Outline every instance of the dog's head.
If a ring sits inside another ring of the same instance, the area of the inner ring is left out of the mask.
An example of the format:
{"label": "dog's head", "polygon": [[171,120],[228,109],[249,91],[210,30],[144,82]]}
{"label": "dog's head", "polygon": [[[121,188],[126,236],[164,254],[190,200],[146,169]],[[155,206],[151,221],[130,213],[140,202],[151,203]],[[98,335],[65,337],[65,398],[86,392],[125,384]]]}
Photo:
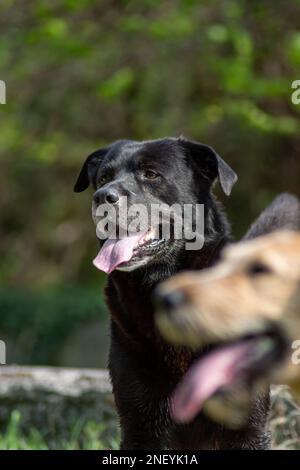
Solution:
{"label": "dog's head", "polygon": [[282,321],[284,312],[288,303],[298,291],[300,280],[300,234],[291,232],[278,232],[254,240],[232,245],[224,249],[221,261],[216,267],[196,273],[185,273],[175,276],[160,286],[158,294],[163,311],[158,317],[161,329],[169,339],[177,342],[200,346],[208,342],[225,341],[233,339],[248,332],[254,332],[262,329],[265,324],[272,322]]}
{"label": "dog's head", "polygon": [[[230,391],[206,403],[212,415],[217,414],[224,421],[235,421],[235,409],[241,396],[243,404],[250,405],[253,388],[257,388],[259,383],[284,382],[297,388],[300,384],[300,365],[294,364],[292,358],[294,341],[300,341],[300,234],[292,232],[279,232],[250,241],[233,245],[224,250],[223,258],[217,267],[196,274],[188,273],[177,276],[165,282],[159,289],[160,304],[162,309],[157,318],[158,324],[165,337],[174,342],[197,347],[213,344],[212,351],[196,364],[179,393],[179,397],[185,394],[186,386],[190,389],[193,382],[197,399],[193,401],[191,392],[189,402],[194,410],[221,389]],[[177,400],[177,407],[184,420],[189,413]],[[233,409],[228,406],[228,397],[232,397]]]}
{"label": "dog's head", "polygon": [[[122,270],[134,270],[149,263],[164,262],[165,257],[169,257],[182,248],[182,240],[174,239],[171,229],[169,237],[162,236],[161,219],[149,222],[149,215],[153,206],[163,205],[170,207],[177,203],[181,208],[185,204],[207,204],[210,199],[210,190],[217,177],[225,194],[229,195],[237,178],[235,173],[217,154],[211,147],[184,139],[166,138],[165,139],[141,142],[123,140],[92,153],[85,161],[74,188],[75,192],[84,191],[90,184],[94,188],[93,205],[92,209],[94,221],[98,227],[98,233],[102,247],[95,263],[97,267],[109,273],[115,269]],[[112,236],[107,236],[106,228],[109,221],[115,228],[128,232],[121,236],[118,229]],[[132,208],[146,212],[148,218],[137,217]],[[115,221],[111,220],[114,213]],[[126,221],[123,220],[126,213]]]}

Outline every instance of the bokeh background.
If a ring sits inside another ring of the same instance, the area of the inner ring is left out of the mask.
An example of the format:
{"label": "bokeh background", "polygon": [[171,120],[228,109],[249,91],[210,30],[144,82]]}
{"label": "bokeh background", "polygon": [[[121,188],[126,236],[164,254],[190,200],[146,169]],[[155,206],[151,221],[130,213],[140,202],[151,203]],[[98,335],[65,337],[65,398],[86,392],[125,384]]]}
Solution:
{"label": "bokeh background", "polygon": [[0,231],[0,338],[7,341],[7,363],[96,367],[105,365],[107,345],[107,316],[101,294],[105,277],[93,267],[91,262],[98,249],[90,213],[91,191],[74,195],[72,188],[83,160],[93,150],[119,138],[148,139],[182,134],[211,145],[239,173],[239,182],[228,200],[216,188],[228,211],[235,236],[239,239],[252,221],[278,192],[287,191],[300,195],[300,107],[291,103],[291,82],[300,78],[300,1],[226,0],[199,1],[195,0],[117,0],[1,0],[0,27],[0,78],[7,84],[7,105],[0,105],[0,150],[1,154],[0,187],[1,226]]}

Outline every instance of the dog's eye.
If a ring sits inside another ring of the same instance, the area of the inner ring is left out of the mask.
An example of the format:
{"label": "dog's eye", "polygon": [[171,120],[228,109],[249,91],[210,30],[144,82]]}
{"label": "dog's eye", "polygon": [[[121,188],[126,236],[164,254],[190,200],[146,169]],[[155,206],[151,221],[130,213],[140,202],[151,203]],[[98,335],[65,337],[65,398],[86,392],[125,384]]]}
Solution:
{"label": "dog's eye", "polygon": [[255,262],[248,267],[248,274],[253,277],[256,276],[264,274],[269,274],[271,273],[271,269],[266,265],[263,263],[259,262]]}
{"label": "dog's eye", "polygon": [[108,177],[106,175],[102,175],[98,180],[98,184],[102,185],[106,183],[108,181]]}
{"label": "dog's eye", "polygon": [[159,178],[159,174],[152,170],[145,170],[144,172],[144,176],[146,179],[153,180],[157,178],[158,176]]}

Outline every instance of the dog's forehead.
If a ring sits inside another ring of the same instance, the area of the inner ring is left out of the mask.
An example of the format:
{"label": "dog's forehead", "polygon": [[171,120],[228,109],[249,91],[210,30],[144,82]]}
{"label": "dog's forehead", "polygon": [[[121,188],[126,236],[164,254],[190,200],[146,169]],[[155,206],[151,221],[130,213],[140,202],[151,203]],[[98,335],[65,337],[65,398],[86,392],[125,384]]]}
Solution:
{"label": "dog's forehead", "polygon": [[124,140],[116,142],[112,145],[102,161],[101,166],[111,165],[116,164],[120,161],[124,162],[124,159],[129,158],[139,149],[141,144],[139,142],[128,140]]}
{"label": "dog's forehead", "polygon": [[300,272],[300,234],[293,232],[283,231],[281,232],[276,232],[247,242],[239,243],[225,249],[224,254],[224,258],[226,262],[232,263],[236,266],[247,266],[248,263],[259,262],[267,263],[268,265],[273,267],[275,270],[282,271],[286,269],[295,272]]}
{"label": "dog's forehead", "polygon": [[179,157],[181,153],[177,141],[170,138],[166,139],[139,142],[137,141],[120,141],[111,146],[109,151],[101,163],[99,168],[112,167],[116,168],[120,166],[123,168],[130,163],[137,163],[141,160],[146,162],[157,163],[166,166],[174,164],[174,160]]}

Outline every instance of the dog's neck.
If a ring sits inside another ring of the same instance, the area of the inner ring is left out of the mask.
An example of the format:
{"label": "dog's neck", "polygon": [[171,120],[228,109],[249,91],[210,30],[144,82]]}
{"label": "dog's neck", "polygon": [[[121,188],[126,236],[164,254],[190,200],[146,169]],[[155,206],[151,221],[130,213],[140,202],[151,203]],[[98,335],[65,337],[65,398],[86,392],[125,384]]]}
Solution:
{"label": "dog's neck", "polygon": [[158,343],[158,347],[165,347],[155,328],[154,319],[153,292],[157,284],[161,282],[183,270],[198,270],[210,267],[218,260],[221,250],[230,240],[228,228],[225,218],[223,223],[223,217],[215,219],[207,213],[208,222],[206,226],[205,243],[201,250],[195,251],[187,251],[183,245],[181,250],[179,250],[167,259],[163,259],[160,264],[156,263],[142,267],[131,272],[114,271],[109,275],[107,289],[107,298],[113,322],[126,337],[134,341],[141,341],[150,340],[150,344],[154,344]]}
{"label": "dog's neck", "polygon": [[122,335],[128,346],[132,345],[134,351],[145,348],[154,355],[158,354],[162,361],[172,372],[176,377],[186,372],[194,356],[194,352],[189,348],[173,346],[169,344],[164,340],[156,329],[154,317],[155,309],[153,303],[153,291],[158,283],[183,270],[199,269],[207,267],[216,261],[222,246],[227,240],[220,238],[217,244],[207,244],[198,252],[187,252],[178,257],[177,263],[173,263],[172,267],[163,265],[159,266],[153,266],[152,270],[145,270],[139,269],[132,272],[115,271],[110,275],[107,290],[107,299],[111,315],[113,329]]}

